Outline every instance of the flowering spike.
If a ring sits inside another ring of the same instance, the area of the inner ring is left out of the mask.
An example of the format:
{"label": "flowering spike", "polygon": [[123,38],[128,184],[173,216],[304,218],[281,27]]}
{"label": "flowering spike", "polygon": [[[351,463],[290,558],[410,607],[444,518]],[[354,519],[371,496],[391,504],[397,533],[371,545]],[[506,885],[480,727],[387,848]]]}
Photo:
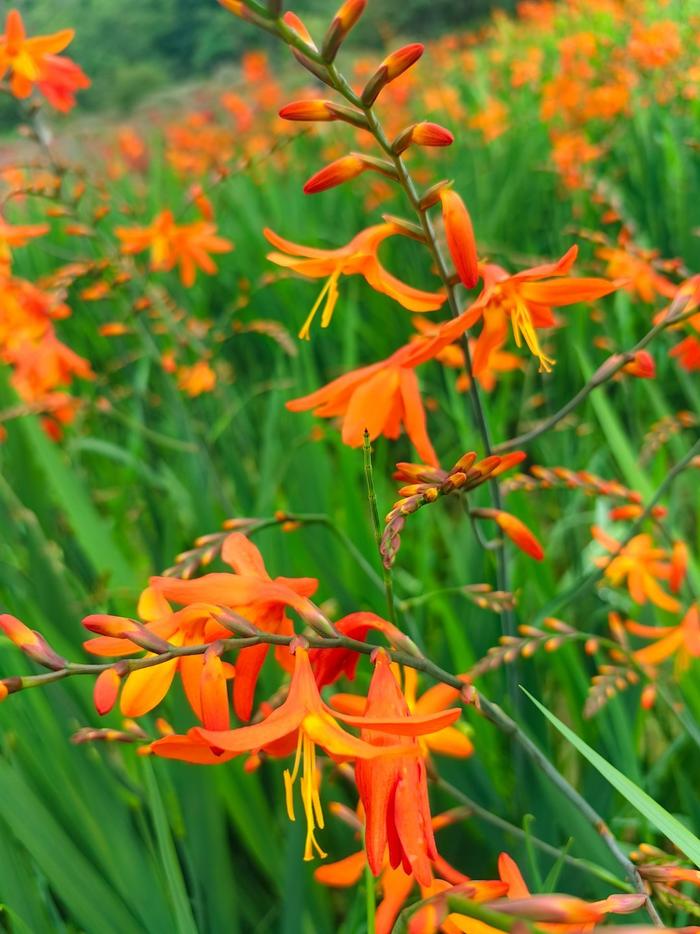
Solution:
{"label": "flowering spike", "polygon": [[442,207],[442,211],[448,248],[461,282],[468,288],[473,288],[479,280],[479,273],[477,249],[470,215],[461,197],[452,189],[442,189],[439,194]]}
{"label": "flowering spike", "polygon": [[48,644],[41,634],[30,629],[17,618],[8,614],[1,614],[0,619],[0,627],[8,638],[16,645],[30,658],[42,666],[54,670],[59,670],[67,667],[67,661],[56,653]]}
{"label": "flowering spike", "polygon": [[412,43],[401,48],[390,54],[382,63],[366,84],[361,96],[362,102],[366,107],[371,107],[384,87],[407,70],[420,59],[424,51],[424,46],[419,43]]}

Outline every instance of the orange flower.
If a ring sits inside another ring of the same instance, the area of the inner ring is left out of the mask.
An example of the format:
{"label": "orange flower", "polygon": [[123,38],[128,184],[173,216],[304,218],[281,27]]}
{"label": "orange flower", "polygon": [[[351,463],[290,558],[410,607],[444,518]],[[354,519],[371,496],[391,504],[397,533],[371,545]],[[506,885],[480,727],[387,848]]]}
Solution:
{"label": "orange flower", "polygon": [[286,407],[291,411],[305,411],[314,408],[314,414],[325,418],[342,416],[342,441],[349,446],[358,447],[363,444],[364,431],[368,430],[371,441],[380,435],[393,439],[398,438],[402,424],[423,462],[435,466],[439,462],[427,432],[425,414],[414,367],[427,357],[423,345],[407,345],[385,360],[347,373],[309,395],[287,402]]}
{"label": "orange flower", "polygon": [[88,87],[90,82],[79,67],[69,59],[55,55],[68,46],[73,39],[74,31],[67,29],[48,36],[27,39],[21,14],[15,9],[8,11],[4,33],[0,38],[0,78],[9,70],[11,74],[10,85],[13,96],[23,99],[30,95],[35,84],[53,106],[60,110],[68,110],[74,104],[74,90]]}
{"label": "orange flower", "polygon": [[[639,909],[646,900],[646,895],[613,895],[601,901],[587,902],[571,896],[558,894],[531,895],[517,865],[507,853],[501,853],[498,860],[499,878],[508,885],[507,900],[497,901],[489,906],[496,910],[534,920],[539,928],[552,934],[577,934],[591,930],[610,913],[630,913]],[[453,926],[444,928],[451,934],[461,932],[468,934],[498,934],[497,930],[489,925],[458,913],[448,915],[447,922]]]}
{"label": "orange flower", "polygon": [[209,392],[213,390],[216,384],[216,373],[206,361],[202,360],[191,366],[183,366],[179,368],[177,378],[178,387],[185,392],[191,397],[195,397],[203,393]]}
{"label": "orange flower", "polygon": [[535,329],[551,327],[555,324],[551,309],[580,302],[592,301],[616,290],[620,285],[601,278],[568,278],[558,282],[553,278],[567,276],[577,256],[577,247],[573,245],[559,261],[538,266],[510,275],[502,267],[492,264],[480,264],[485,287],[474,304],[460,316],[463,328],[470,327],[483,317],[483,328],[476,342],[473,366],[476,373],[489,364],[490,353],[503,344],[507,331],[507,320],[510,319],[517,347],[524,342],[540,362],[540,371],[550,372],[555,361],[543,352]]}
{"label": "orange flower", "polygon": [[[408,754],[357,762],[355,768],[356,782],[366,817],[365,846],[369,866],[375,876],[381,872],[387,847],[391,866],[396,869],[401,864],[406,873],[412,873],[421,885],[429,885],[432,880],[431,862],[438,856],[432,829],[425,763],[420,755],[412,755]],[[377,652],[374,673],[370,685],[365,713],[366,718],[388,718],[402,726],[396,732],[413,738],[412,745],[419,754],[417,735],[442,731],[459,717],[459,708],[413,716],[391,669],[388,656],[382,652]],[[397,744],[396,740],[368,726],[361,731],[362,739],[380,749]]]}
{"label": "orange flower", "polygon": [[[175,646],[198,645],[228,637],[232,634],[215,619],[218,607],[204,603],[195,604],[175,613],[161,594],[149,586],[140,596],[137,613],[146,625],[139,624],[131,619],[103,614],[93,614],[82,620],[85,628],[100,635],[83,643],[86,650],[94,654],[107,657],[118,657],[135,654],[145,648],[167,648],[168,643]],[[128,717],[141,716],[153,709],[162,701],[170,689],[176,673],[180,675],[185,693],[192,709],[203,723],[209,722],[208,711],[202,704],[205,675],[209,677],[212,667],[211,661],[205,666],[204,655],[192,655],[179,657],[131,672],[125,679],[120,702],[121,712]],[[232,666],[221,669],[229,679],[233,674]],[[102,691],[94,697],[101,705],[103,696]],[[228,725],[228,702],[223,706]],[[114,680],[109,685],[106,678],[102,687],[114,687]],[[220,722],[221,713],[217,713],[213,720]]]}
{"label": "orange flower", "polygon": [[672,612],[678,612],[680,608],[679,602],[668,594],[660,587],[658,580],[669,580],[672,572],[672,565],[663,549],[655,548],[650,534],[641,534],[634,536],[625,546],[596,526],[592,526],[593,537],[612,555],[612,559],[601,557],[593,559],[597,565],[605,569],[605,575],[613,586],[619,586],[626,577],[629,594],[635,602],[642,605],[649,600],[659,608]]}
{"label": "orange flower", "polygon": [[[200,761],[197,743],[202,740],[213,750],[235,755],[244,752],[271,748],[279,753],[281,748],[288,755],[290,741],[296,744],[296,755],[292,770],[284,773],[288,817],[294,821],[293,787],[301,770],[301,794],[307,825],[304,859],[311,860],[315,853],[325,856],[315,837],[316,827],[323,828],[324,823],[317,783],[315,747],[319,745],[336,760],[376,758],[386,754],[386,749],[357,738],[342,729],[333,713],[320,696],[306,648],[296,647],[293,675],[285,701],[261,722],[234,730],[219,731],[196,728],[185,737],[169,736],[153,743],[150,748],[155,754],[192,761]],[[353,726],[404,733],[423,732],[432,727],[432,722],[422,718],[420,722],[408,723],[397,717],[355,717],[336,715]],[[194,758],[189,759],[186,741],[191,738]],[[406,746],[397,746],[391,753],[400,754],[407,752]],[[441,723],[448,719],[443,715]]]}
{"label": "orange flower", "polygon": [[188,288],[195,283],[197,269],[213,275],[218,269],[209,254],[227,253],[234,248],[228,240],[216,235],[216,226],[212,223],[202,220],[182,225],[176,225],[172,210],[163,210],[149,226],[132,228],[116,227],[116,234],[122,242],[122,252],[126,254],[137,254],[149,248],[151,256],[150,268],[157,271],[168,271],[178,265],[182,283]]}
{"label": "orange flower", "polygon": [[654,640],[652,644],[634,652],[633,657],[641,665],[655,667],[675,654],[678,673],[687,670],[692,659],[700,657],[700,612],[697,604],[693,604],[688,610],[680,624],[676,626],[662,627],[647,626],[629,620],[625,624],[629,632],[642,638]]}
{"label": "orange flower", "polygon": [[[416,880],[412,873],[406,873],[401,865],[393,869],[386,858],[377,884],[383,897],[376,911],[376,934],[389,934],[393,930],[396,919],[416,884]],[[468,886],[469,897],[477,901],[488,901],[506,893],[508,887],[505,883],[493,881],[474,881],[454,868],[439,856],[431,862],[435,876],[428,886],[420,886],[421,898],[429,898],[445,888],[458,885]],[[314,872],[314,878],[322,884],[332,887],[352,887],[358,883],[367,864],[366,852],[362,850],[336,862],[320,866]],[[457,809],[432,818],[432,830],[436,831],[448,826],[464,814]],[[361,831],[360,821],[352,814],[346,820]],[[432,933],[437,928],[420,918],[427,926],[419,929]],[[341,806],[336,805],[334,811],[341,814]]]}
{"label": "orange flower", "polygon": [[382,241],[401,232],[391,222],[368,228],[357,235],[345,246],[335,250],[325,250],[303,246],[284,239],[266,227],[263,232],[268,241],[275,247],[275,251],[268,254],[268,260],[308,278],[328,278],[299,334],[301,338],[308,339],[312,322],[322,305],[321,326],[328,327],[339,295],[338,282],[341,275],[361,274],[375,291],[389,296],[404,307],[415,312],[426,312],[441,308],[446,296],[443,292],[432,293],[416,289],[397,279],[387,271],[379,261],[377,253]]}
{"label": "orange flower", "polygon": [[629,242],[624,242],[618,247],[601,247],[596,250],[596,255],[606,262],[606,275],[626,281],[620,284],[627,292],[638,297],[644,302],[653,303],[658,296],[673,298],[677,293],[676,286],[656,269],[655,262],[658,258],[658,251],[639,249]]}
{"label": "orange flower", "polygon": [[[211,573],[193,580],[182,580],[166,577],[151,578],[151,586],[166,599],[189,606],[205,604],[231,608],[262,631],[292,636],[295,631],[284,610],[289,606],[301,613],[314,615],[318,612],[308,599],[316,590],[318,583],[314,578],[270,578],[258,548],[241,532],[232,532],[223,545],[221,556],[223,561],[232,567],[235,573]],[[250,718],[258,676],[270,647],[262,644],[239,650],[233,696],[235,712],[240,719],[246,721]],[[278,646],[275,651],[276,658],[281,667],[290,668],[291,658],[285,646]]]}

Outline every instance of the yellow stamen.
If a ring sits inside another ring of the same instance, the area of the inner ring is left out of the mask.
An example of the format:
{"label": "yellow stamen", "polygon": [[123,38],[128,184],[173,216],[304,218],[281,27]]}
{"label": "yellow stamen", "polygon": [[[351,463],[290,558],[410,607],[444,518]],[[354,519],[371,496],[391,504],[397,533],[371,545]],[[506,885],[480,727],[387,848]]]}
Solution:
{"label": "yellow stamen", "polygon": [[511,316],[511,322],[515,341],[517,346],[521,348],[523,339],[532,354],[539,358],[539,372],[551,372],[555,360],[544,353],[542,349],[526,303],[516,296],[513,300],[510,308]]}
{"label": "yellow stamen", "polygon": [[301,768],[301,795],[307,827],[304,855],[304,860],[308,861],[314,859],[314,851],[323,859],[327,854],[322,850],[315,837],[315,828],[324,829],[324,819],[318,789],[317,771],[315,757],[315,743],[304,731],[302,726],[299,730],[299,735],[294,765],[291,773],[285,769],[284,776],[286,808],[290,820],[295,821],[293,797],[293,788]]}
{"label": "yellow stamen", "polygon": [[330,323],[339,295],[337,283],[341,273],[341,269],[339,266],[331,275],[320,292],[307,318],[298,335],[300,339],[310,340],[310,329],[313,321],[325,298],[325,304],[321,316],[321,327],[326,328]]}

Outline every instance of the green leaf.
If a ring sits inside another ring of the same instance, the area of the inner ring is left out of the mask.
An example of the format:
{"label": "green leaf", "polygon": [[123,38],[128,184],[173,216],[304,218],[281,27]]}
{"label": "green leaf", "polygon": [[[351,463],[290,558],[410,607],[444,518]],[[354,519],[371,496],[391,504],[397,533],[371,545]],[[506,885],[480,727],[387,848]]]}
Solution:
{"label": "green leaf", "polygon": [[618,792],[662,833],[697,866],[700,867],[700,840],[678,820],[635,784],[588,745],[526,690],[521,686],[524,693],[557,729]]}

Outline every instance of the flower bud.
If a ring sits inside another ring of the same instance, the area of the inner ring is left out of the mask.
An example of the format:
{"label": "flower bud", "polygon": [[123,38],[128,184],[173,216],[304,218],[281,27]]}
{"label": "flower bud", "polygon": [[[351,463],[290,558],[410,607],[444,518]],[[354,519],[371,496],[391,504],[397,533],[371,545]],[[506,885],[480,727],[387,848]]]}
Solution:
{"label": "flower bud", "polygon": [[671,569],[669,579],[669,585],[672,592],[677,593],[680,589],[685,578],[688,564],[688,551],[687,547],[683,541],[679,540],[673,543],[671,558]]}
{"label": "flower bud", "polygon": [[656,372],[654,358],[646,350],[640,350],[635,353],[633,359],[627,363],[622,367],[622,371],[627,374],[638,378],[647,379],[655,378]]}
{"label": "flower bud", "polygon": [[41,634],[29,628],[16,618],[8,614],[1,614],[0,619],[0,627],[8,638],[24,652],[31,659],[44,667],[54,670],[59,670],[67,667],[67,661],[56,653],[48,644]]}
{"label": "flower bud", "polygon": [[357,22],[364,11],[367,0],[346,0],[338,10],[322,42],[321,53],[325,61],[332,62],[336,56],[340,46]]}
{"label": "flower bud", "polygon": [[315,194],[337,186],[360,175],[370,169],[393,178],[397,176],[392,165],[384,160],[357,153],[351,153],[332,162],[308,179],[303,189],[306,194]]}
{"label": "flower bud", "polygon": [[302,100],[292,102],[282,107],[279,112],[279,116],[283,119],[291,121],[334,121],[338,119],[336,115],[332,110],[329,101],[315,99],[313,100]]}
{"label": "flower bud", "polygon": [[393,152],[398,155],[405,151],[412,144],[430,147],[450,146],[454,139],[453,135],[446,129],[438,124],[427,122],[421,122],[410,126],[403,130],[394,140],[391,147]]}
{"label": "flower bud", "polygon": [[301,19],[291,11],[287,11],[282,18],[285,25],[290,29],[310,47],[316,51],[316,47],[307,28]]}
{"label": "flower bud", "polygon": [[465,204],[459,195],[452,189],[441,189],[440,198],[448,248],[460,280],[468,288],[472,288],[477,284],[479,277],[477,248],[471,219]]}
{"label": "flower bud", "polygon": [[121,684],[121,677],[115,667],[111,667],[100,673],[95,682],[93,694],[94,703],[98,714],[102,716],[110,712],[116,702]]}
{"label": "flower bud", "polygon": [[371,107],[385,86],[407,70],[421,58],[425,47],[419,43],[414,43],[405,46],[390,54],[382,63],[369,80],[362,92],[361,98],[364,106]]}

